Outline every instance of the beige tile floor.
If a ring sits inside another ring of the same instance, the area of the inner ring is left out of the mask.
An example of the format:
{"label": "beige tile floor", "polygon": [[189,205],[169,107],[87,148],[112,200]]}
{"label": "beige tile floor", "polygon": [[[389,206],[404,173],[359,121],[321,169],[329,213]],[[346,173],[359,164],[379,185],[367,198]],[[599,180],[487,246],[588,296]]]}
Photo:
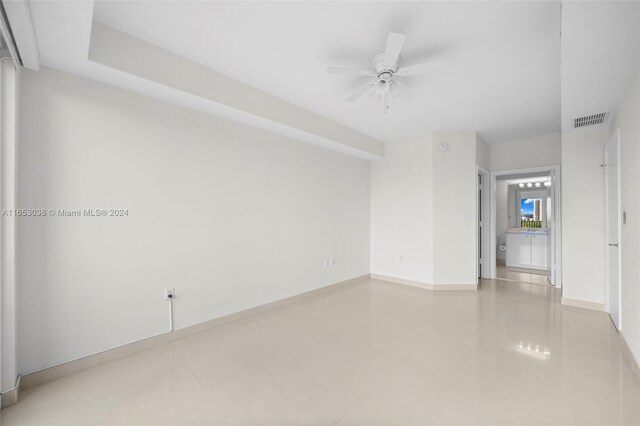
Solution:
{"label": "beige tile floor", "polygon": [[2,425],[344,425],[464,425],[468,424],[515,425],[640,424],[640,385],[620,351],[618,338],[606,314],[562,306],[555,288],[505,281],[483,281],[478,292],[434,292],[368,280],[270,312],[220,327],[24,391],[20,403],[1,411]]}
{"label": "beige tile floor", "polygon": [[508,269],[504,266],[497,265],[496,270],[496,279],[515,281],[534,284],[541,285],[550,285],[548,279],[548,274],[543,272],[538,272],[532,273],[525,270],[520,270]]}

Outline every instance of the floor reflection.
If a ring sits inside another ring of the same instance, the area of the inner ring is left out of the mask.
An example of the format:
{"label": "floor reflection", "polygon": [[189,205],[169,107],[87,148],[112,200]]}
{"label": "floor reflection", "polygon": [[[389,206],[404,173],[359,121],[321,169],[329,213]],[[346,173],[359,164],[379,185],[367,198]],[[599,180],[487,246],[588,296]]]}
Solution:
{"label": "floor reflection", "polygon": [[366,279],[287,306],[184,338],[23,392],[19,403],[2,411],[2,425],[141,425],[145,424],[182,425],[415,425],[438,424],[530,425],[640,424],[640,384],[621,352],[617,334],[606,314],[560,305],[560,292],[552,287],[502,280],[482,280],[478,291],[431,291]]}

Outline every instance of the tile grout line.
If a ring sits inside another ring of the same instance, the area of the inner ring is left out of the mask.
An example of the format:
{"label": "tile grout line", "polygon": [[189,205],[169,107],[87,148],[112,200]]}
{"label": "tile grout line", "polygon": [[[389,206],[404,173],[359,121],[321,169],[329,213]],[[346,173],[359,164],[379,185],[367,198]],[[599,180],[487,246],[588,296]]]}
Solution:
{"label": "tile grout line", "polygon": [[182,362],[186,366],[190,373],[196,380],[202,389],[210,398],[214,400],[216,404],[223,414],[222,418],[212,424],[212,426],[220,423],[228,418],[228,415],[223,411],[221,406],[218,401],[213,398],[209,391],[205,388],[203,384],[199,378],[194,372],[191,367],[188,363],[171,344],[171,341],[169,345],[171,350]]}

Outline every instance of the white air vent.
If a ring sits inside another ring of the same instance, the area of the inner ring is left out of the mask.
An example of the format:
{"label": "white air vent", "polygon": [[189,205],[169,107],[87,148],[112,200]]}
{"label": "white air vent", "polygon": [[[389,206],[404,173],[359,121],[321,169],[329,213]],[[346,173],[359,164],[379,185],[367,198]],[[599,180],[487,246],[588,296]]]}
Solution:
{"label": "white air vent", "polygon": [[607,117],[607,112],[602,112],[604,113],[599,113],[586,116],[577,118],[574,119],[574,128],[579,128],[587,126],[596,125],[604,123]]}

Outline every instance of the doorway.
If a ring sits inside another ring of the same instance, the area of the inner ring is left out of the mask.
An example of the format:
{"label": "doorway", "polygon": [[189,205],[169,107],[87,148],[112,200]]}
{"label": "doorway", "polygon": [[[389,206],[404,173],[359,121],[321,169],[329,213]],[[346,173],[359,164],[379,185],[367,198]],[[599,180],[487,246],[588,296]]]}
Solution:
{"label": "doorway", "polygon": [[546,167],[514,170],[491,173],[491,223],[489,259],[488,266],[492,269],[490,277],[541,285],[561,286],[561,260],[560,256],[561,232],[560,225],[561,211],[560,182],[559,165]]}
{"label": "doorway", "polygon": [[489,207],[490,203],[490,188],[489,184],[490,176],[489,172],[480,166],[477,166],[477,197],[476,201],[477,213],[476,246],[477,258],[477,278],[490,278],[490,271],[488,254],[490,249],[489,239],[490,235],[490,230],[489,223],[490,211]]}
{"label": "doorway", "polygon": [[620,173],[620,149],[619,130],[617,130],[605,147],[604,154],[605,186],[605,215],[606,253],[606,267],[607,309],[616,328],[620,331],[621,325],[621,288],[620,284],[621,256],[620,250],[621,232],[621,227],[624,217],[621,218]]}

